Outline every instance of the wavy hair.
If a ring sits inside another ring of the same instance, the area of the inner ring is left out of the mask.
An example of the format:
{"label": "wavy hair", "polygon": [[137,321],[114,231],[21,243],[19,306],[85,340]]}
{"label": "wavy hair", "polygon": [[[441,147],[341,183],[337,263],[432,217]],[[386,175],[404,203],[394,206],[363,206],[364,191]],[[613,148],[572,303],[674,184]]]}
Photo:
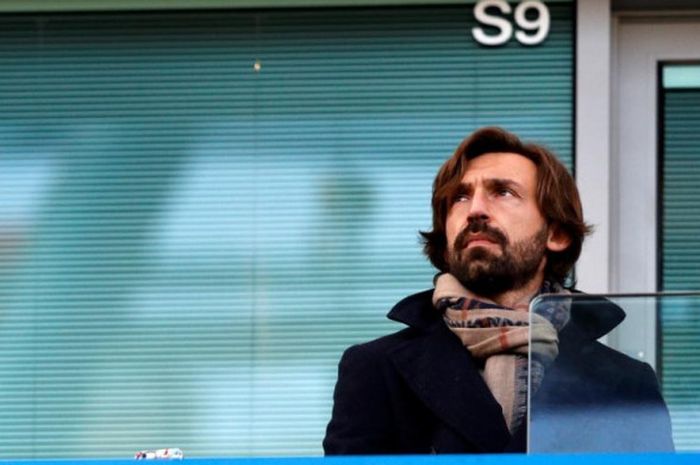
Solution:
{"label": "wavy hair", "polygon": [[523,142],[515,135],[501,128],[495,127],[485,127],[474,132],[459,145],[453,155],[442,165],[434,181],[432,199],[432,231],[420,231],[423,240],[424,252],[432,263],[439,271],[449,271],[446,259],[446,218],[456,191],[459,187],[470,160],[488,153],[515,153],[526,157],[537,166],[537,181],[536,194],[537,204],[548,226],[555,228],[568,236],[571,242],[565,250],[559,252],[547,251],[547,261],[545,271],[545,278],[561,284],[565,283],[567,276],[580,255],[585,235],[591,232],[592,228],[584,222],[580,197],[573,177],[554,154],[541,145]]}

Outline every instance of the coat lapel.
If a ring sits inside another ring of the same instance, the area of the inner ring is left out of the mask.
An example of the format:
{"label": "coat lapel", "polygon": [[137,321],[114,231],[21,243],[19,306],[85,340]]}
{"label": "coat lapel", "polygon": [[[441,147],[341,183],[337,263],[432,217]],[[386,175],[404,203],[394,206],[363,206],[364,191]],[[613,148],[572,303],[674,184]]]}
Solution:
{"label": "coat lapel", "polygon": [[395,366],[407,383],[423,403],[442,421],[484,452],[493,452],[502,451],[511,439],[500,407],[488,389],[467,351],[445,325],[439,320],[424,336],[406,342],[395,349],[390,355]]}

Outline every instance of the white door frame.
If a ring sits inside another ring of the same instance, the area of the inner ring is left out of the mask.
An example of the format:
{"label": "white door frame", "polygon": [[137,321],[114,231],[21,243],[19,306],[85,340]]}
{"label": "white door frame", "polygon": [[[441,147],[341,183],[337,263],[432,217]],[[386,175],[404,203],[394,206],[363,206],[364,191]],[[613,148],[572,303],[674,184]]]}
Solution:
{"label": "white door frame", "polygon": [[[610,166],[610,290],[614,292],[656,292],[658,279],[657,261],[658,187],[658,120],[658,62],[678,60],[700,60],[700,13],[679,12],[664,14],[655,12],[653,16],[646,14],[620,14],[614,17],[613,28],[611,161]],[[628,313],[626,324],[611,343],[619,349],[654,365],[656,357],[656,305],[649,305],[644,308]]]}

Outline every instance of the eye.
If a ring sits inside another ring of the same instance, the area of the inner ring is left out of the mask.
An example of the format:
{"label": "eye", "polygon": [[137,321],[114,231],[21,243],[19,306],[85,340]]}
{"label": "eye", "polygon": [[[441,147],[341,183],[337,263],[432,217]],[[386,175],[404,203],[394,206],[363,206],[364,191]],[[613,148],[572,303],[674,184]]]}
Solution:
{"label": "eye", "polygon": [[466,193],[460,193],[456,195],[455,195],[452,203],[456,203],[465,202],[470,200],[470,196]]}
{"label": "eye", "polygon": [[505,197],[516,196],[516,192],[510,188],[504,187],[495,190],[495,194],[500,197]]}

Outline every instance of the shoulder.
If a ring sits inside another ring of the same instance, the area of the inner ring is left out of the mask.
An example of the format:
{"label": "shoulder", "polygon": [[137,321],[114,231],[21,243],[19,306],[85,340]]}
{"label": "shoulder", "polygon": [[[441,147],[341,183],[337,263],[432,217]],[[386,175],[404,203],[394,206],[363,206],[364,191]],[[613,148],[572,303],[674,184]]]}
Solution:
{"label": "shoulder", "polygon": [[415,402],[406,401],[408,389],[393,366],[390,355],[395,348],[412,339],[418,334],[417,329],[407,328],[395,333],[364,343],[351,346],[343,353],[338,370],[338,377],[333,396],[334,405],[331,419],[328,425],[323,445],[326,454],[374,454],[396,452],[404,449],[397,442],[397,427],[401,422],[397,417],[397,410],[411,412],[419,408]]}
{"label": "shoulder", "polygon": [[597,341],[593,341],[581,348],[582,359],[587,360],[589,365],[598,371],[602,371],[605,376],[610,376],[610,380],[622,377],[633,377],[653,375],[653,371],[647,363],[638,360],[605,345]]}
{"label": "shoulder", "polygon": [[577,363],[588,372],[599,374],[607,379],[652,378],[656,383],[656,377],[651,367],[646,363],[629,356],[598,341],[599,338],[607,334],[621,323],[625,318],[625,312],[618,305],[604,297],[574,291],[572,295],[573,300],[571,307],[571,319],[560,334],[560,338],[563,351],[578,355]]}
{"label": "shoulder", "polygon": [[671,427],[668,411],[661,395],[655,373],[649,365],[595,341],[589,341],[571,352],[562,353],[546,373],[535,400],[534,409],[539,416],[540,428],[531,432],[544,449],[554,451],[561,450],[562,444],[575,443],[573,450],[606,452],[659,451],[672,451]]}
{"label": "shoulder", "polygon": [[373,340],[351,346],[345,350],[340,362],[341,369],[348,364],[361,363],[377,364],[387,359],[388,355],[396,348],[420,336],[421,331],[411,327],[409,327],[388,335],[383,336]]}
{"label": "shoulder", "polygon": [[582,351],[583,359],[587,360],[586,364],[591,372],[596,372],[596,379],[605,379],[619,392],[624,392],[628,399],[636,402],[649,397],[655,400],[661,400],[661,396],[658,381],[656,374],[650,365],[602,344],[596,341],[586,350]]}
{"label": "shoulder", "polygon": [[560,358],[550,372],[549,383],[561,385],[556,390],[568,391],[565,395],[562,391],[558,395],[571,396],[580,396],[580,400],[570,399],[574,403],[590,401],[596,403],[605,402],[620,403],[657,403],[662,402],[657,379],[651,366],[596,341],[587,341],[573,350],[569,349],[560,353]]}

